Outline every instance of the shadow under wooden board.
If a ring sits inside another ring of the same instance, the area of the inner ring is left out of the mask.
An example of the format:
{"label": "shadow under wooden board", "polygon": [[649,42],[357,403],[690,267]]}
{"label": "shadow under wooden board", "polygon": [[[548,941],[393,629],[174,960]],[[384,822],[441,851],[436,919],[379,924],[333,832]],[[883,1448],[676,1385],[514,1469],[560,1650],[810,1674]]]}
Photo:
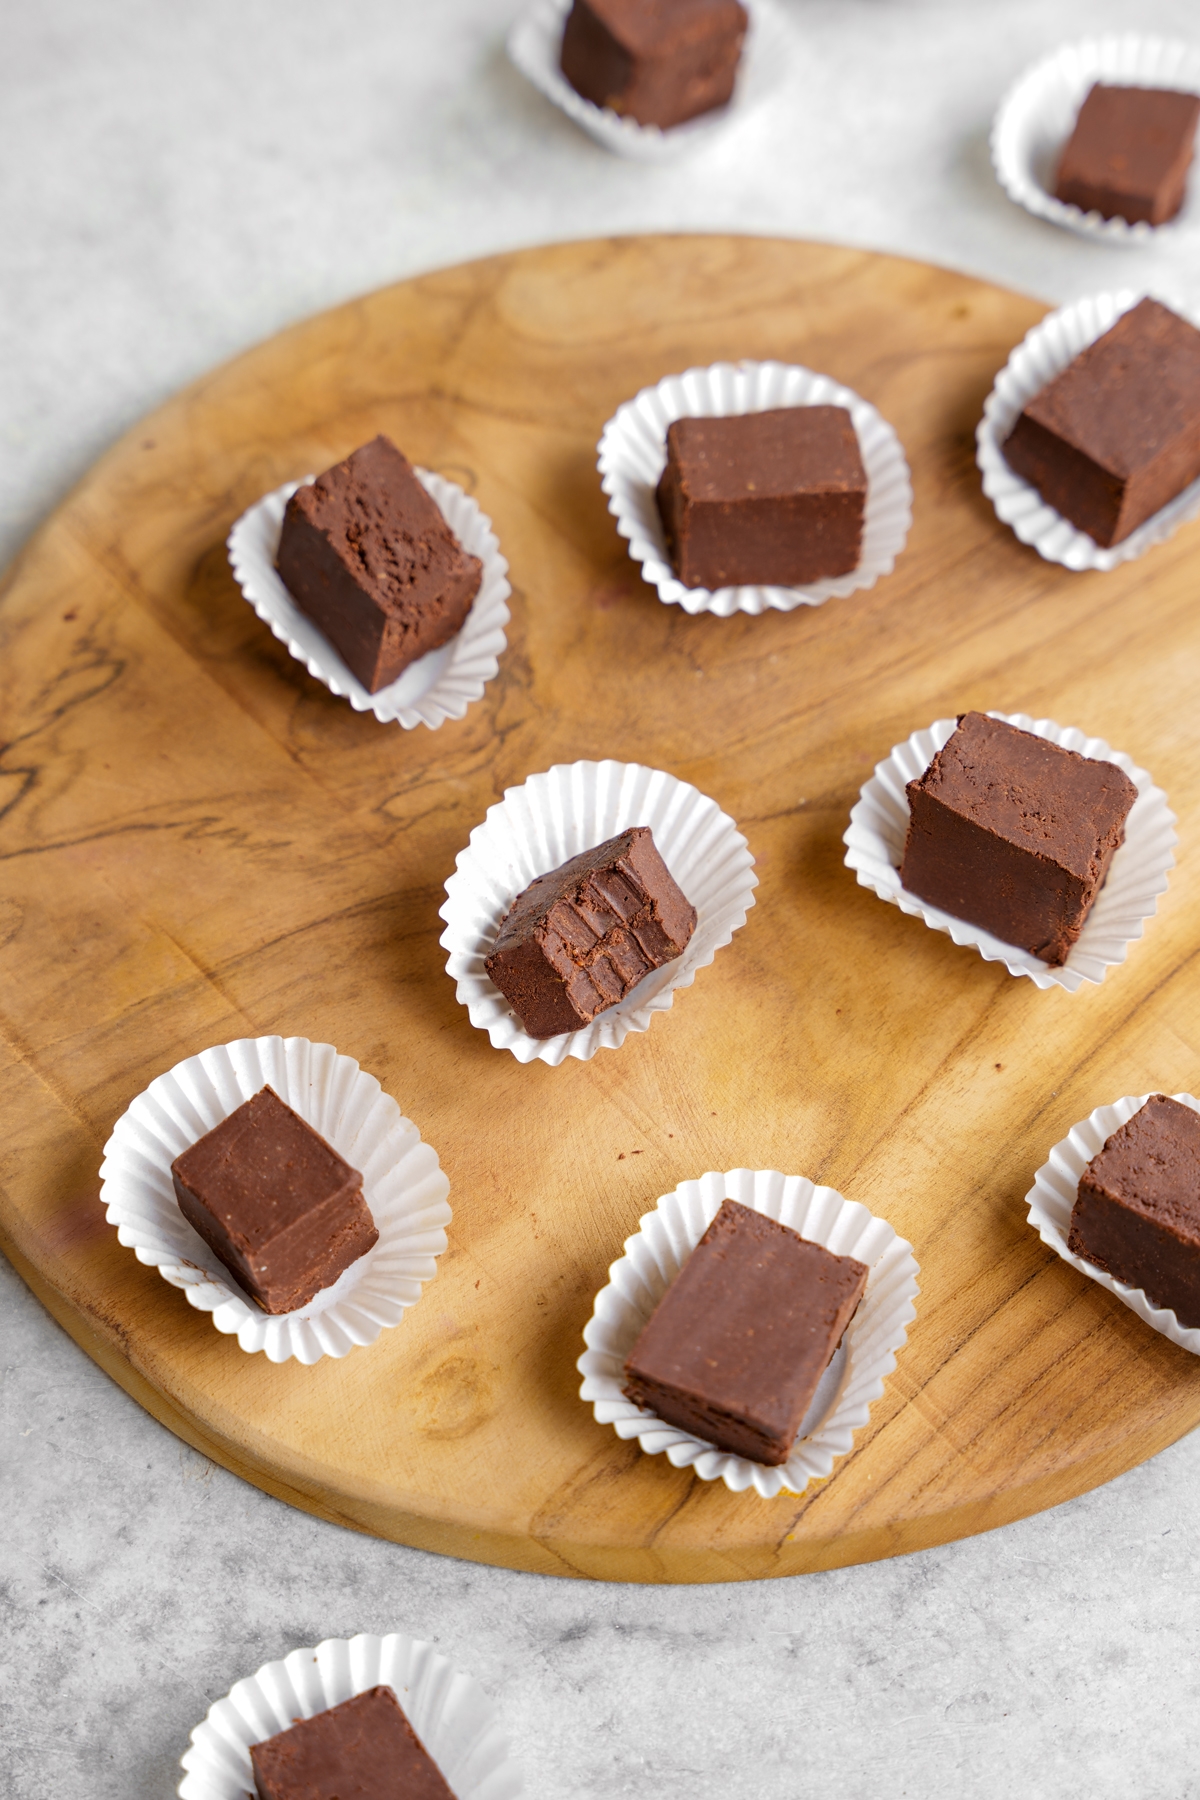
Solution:
{"label": "shadow under wooden board", "polygon": [[[106,455],[27,547],[3,590],[0,959],[4,1139],[0,1152],[0,1243],[35,1291],[85,1350],[171,1430],[250,1481],[321,1516],[428,1549],[540,1571],[627,1580],[701,1581],[785,1574],[880,1558],[996,1526],[1085,1491],[1150,1455],[1200,1422],[1200,1364],[1048,1253],[1026,1224],[1023,1197],[1050,1145],[1101,1101],[1200,1082],[1200,945],[1197,526],[1114,574],[1077,576],[1041,561],[995,521],[973,464],[973,429],[996,370],[1042,309],[1016,294],[912,262],[807,244],[722,237],[652,237],[541,248],[410,280],[289,330],[171,400]],[[206,1045],[273,1031],[332,1042],[375,1074],[436,1148],[451,1180],[451,1246],[419,1306],[372,1347],[307,1368],[246,1355],[118,1242],[96,1202],[99,1155],[115,1118],[152,1077]],[[922,1291],[909,1343],[851,1454],[801,1497],[737,1497],[618,1440],[579,1400],[575,1363],[593,1296],[641,1214],[681,1179],[739,1165],[807,1174],[882,1213],[917,1249]],[[716,798],[747,834],[762,885],[746,927],[648,1031],[584,1064],[522,1066],[471,1027],[444,968],[438,909],[457,851],[505,788],[558,761],[611,756],[667,768]],[[1098,989],[1041,992],[878,901],[843,866],[842,832],[861,783],[894,741],[967,706],[1044,714],[1103,736],[1152,771],[1180,817],[1179,865],[1144,939]],[[800,361],[856,388],[897,427],[914,472],[916,524],[895,573],[868,592],[785,615],[691,618],[643,585],[607,512],[594,465],[598,432],[619,402],[670,371],[740,356]],[[359,715],[303,673],[238,594],[223,549],[230,523],[266,489],[331,462],[379,430],[477,495],[512,565],[514,617],[499,675],[461,723],[406,732]]]}

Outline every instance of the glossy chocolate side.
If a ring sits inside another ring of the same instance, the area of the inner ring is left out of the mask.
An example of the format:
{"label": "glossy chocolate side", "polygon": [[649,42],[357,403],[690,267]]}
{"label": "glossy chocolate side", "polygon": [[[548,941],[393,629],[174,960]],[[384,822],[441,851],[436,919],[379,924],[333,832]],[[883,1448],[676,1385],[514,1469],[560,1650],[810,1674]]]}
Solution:
{"label": "glossy chocolate side", "polygon": [[286,508],[277,559],[278,570],[296,604],[317,624],[352,672],[372,694],[395,680],[411,662],[447,642],[462,626],[481,582],[482,563],[462,548],[405,457],[386,437],[380,436],[293,494]]}
{"label": "glossy chocolate side", "polygon": [[644,976],[682,953],[696,925],[696,912],[673,879],[655,845],[649,827],[634,827],[537,878],[517,899],[502,922],[485,968],[533,1037],[549,1037],[576,1030],[625,997]]}
{"label": "glossy chocolate side", "polygon": [[907,785],[910,819],[900,877],[905,890],[1054,966],[1066,961],[1124,836],[1125,820],[1137,794],[1133,782],[1114,764],[1092,760],[983,714],[969,712],[921,777]]}
{"label": "glossy chocolate side", "polygon": [[749,14],[739,0],[575,0],[564,29],[559,65],[568,82],[587,100],[644,124],[667,129],[726,104],[732,95]]}
{"label": "glossy chocolate side", "polygon": [[821,1378],[865,1290],[869,1270],[853,1258],[838,1256],[740,1203],[726,1201],[654,1311],[626,1361],[624,1392],[635,1404],[729,1452],[769,1465],[784,1464]]}
{"label": "glossy chocolate side", "polygon": [[1081,1177],[1069,1231],[1068,1248],[1127,1285],[1142,1289],[1157,1306],[1174,1310],[1181,1326],[1200,1327],[1200,1115],[1181,1103],[1157,1093],[1131,1119],[1111,1135]]}
{"label": "glossy chocolate side", "polygon": [[413,1731],[390,1686],[377,1686],[251,1747],[250,1752],[258,1800],[454,1800],[454,1794]]}
{"label": "glossy chocolate side", "polygon": [[1004,446],[1004,456],[1015,472],[1036,487],[1044,500],[1104,548],[1121,541],[1200,475],[1200,331],[1149,297],[1130,309],[1025,406]]}
{"label": "glossy chocolate side", "polygon": [[744,415],[678,419],[667,428],[667,463],[655,493],[673,566],[685,586],[711,589],[748,583],[795,585],[852,572],[860,558],[867,480],[849,411],[838,406],[782,407]]}
{"label": "glossy chocolate side", "polygon": [[1179,91],[1095,84],[1087,94],[1059,162],[1054,189],[1056,198],[1109,218],[1116,217],[1159,225],[1176,216],[1184,198],[1200,112],[1200,97]]}
{"label": "glossy chocolate side", "polygon": [[362,1193],[362,1177],[267,1086],[179,1156],[172,1165],[173,1184],[182,1213],[213,1250],[240,1287],[268,1314],[285,1313],[305,1304],[377,1241],[378,1233]]}

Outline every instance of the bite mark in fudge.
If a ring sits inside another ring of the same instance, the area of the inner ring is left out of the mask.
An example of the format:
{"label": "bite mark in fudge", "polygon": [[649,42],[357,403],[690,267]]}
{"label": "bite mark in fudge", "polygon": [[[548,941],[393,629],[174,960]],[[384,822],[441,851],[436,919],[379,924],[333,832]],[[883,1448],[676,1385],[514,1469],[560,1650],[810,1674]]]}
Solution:
{"label": "bite mark in fudge", "polygon": [[1124,1125],[1112,1134],[1082,1174],[1070,1224],[1068,1248],[1125,1284],[1143,1290],[1155,1305],[1173,1310],[1184,1327],[1200,1327],[1200,1117],[1191,1108],[1157,1093]]}
{"label": "bite mark in fudge", "polygon": [[286,1313],[306,1304],[378,1241],[378,1232],[362,1193],[362,1176],[266,1085],[172,1162],[173,1185],[183,1215],[209,1245],[244,1292],[269,1314]]}
{"label": "bite mark in fudge", "polygon": [[1044,500],[1103,548],[1119,543],[1200,475],[1200,331],[1157,301],[1147,298],[1128,311],[1025,406],[1002,449],[1012,470],[1036,487]]}
{"label": "bite mark in fudge", "polygon": [[852,572],[860,560],[867,482],[857,438],[848,410],[833,406],[796,406],[737,416],[681,418],[672,422],[667,432],[667,463],[655,493],[673,567],[686,587],[710,589],[747,584],[797,585]]}
{"label": "bite mark in fudge", "polygon": [[481,584],[482,562],[464,550],[402,453],[382,434],[293,494],[286,506],[276,568],[297,605],[318,626],[352,672],[372,694],[390,684],[415,660],[448,642],[461,628]]}
{"label": "bite mark in fudge", "polygon": [[960,717],[957,729],[921,777],[907,784],[910,818],[900,877],[904,889],[942,910],[985,929],[1001,941],[1026,950],[1053,967],[1066,962],[1124,837],[1125,820],[1138,794],[1134,783],[1114,764],[1090,759],[1001,721],[973,711]]}
{"label": "bite mark in fudge", "polygon": [[641,123],[666,129],[726,104],[732,95],[749,14],[739,0],[575,0],[564,29],[559,65],[568,82],[587,100]]}
{"label": "bite mark in fudge", "polygon": [[454,1800],[453,1792],[418,1739],[390,1687],[377,1686],[251,1747],[250,1753],[259,1800]]}
{"label": "bite mark in fudge", "polygon": [[502,922],[485,969],[533,1037],[550,1037],[578,1029],[623,999],[647,974],[679,956],[691,938],[698,916],[662,861],[649,827],[633,827],[533,881],[518,897]]}
{"label": "bite mark in fudge", "polygon": [[625,1395],[640,1407],[726,1451],[766,1465],[785,1464],[820,1381],[865,1291],[869,1269],[857,1260],[835,1254],[742,1204],[727,1199],[644,1327],[625,1364]]}
{"label": "bite mark in fudge", "polygon": [[1175,217],[1182,205],[1200,116],[1200,96],[1173,90],[1094,84],[1086,96],[1058,165],[1054,193],[1059,200],[1111,217],[1160,225]]}

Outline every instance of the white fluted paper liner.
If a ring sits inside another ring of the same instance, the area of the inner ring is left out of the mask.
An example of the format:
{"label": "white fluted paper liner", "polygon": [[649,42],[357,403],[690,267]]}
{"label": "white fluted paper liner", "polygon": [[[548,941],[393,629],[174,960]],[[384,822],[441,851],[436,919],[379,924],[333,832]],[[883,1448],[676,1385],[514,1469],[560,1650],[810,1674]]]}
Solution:
{"label": "white fluted paper liner", "polygon": [[[670,1008],[675,990],[688,985],[745,922],[757,882],[747,841],[712,799],[667,773],[634,764],[606,761],[558,765],[509,790],[473,831],[446,886],[447,898],[440,915],[448,924],[439,942],[448,950],[447,971],[457,982],[457,1000],[468,1008],[472,1024],[487,1031],[494,1046],[510,1050],[522,1063],[538,1059],[555,1067],[568,1056],[587,1061],[601,1048],[618,1048],[630,1032],[647,1030],[655,1012]],[[484,969],[502,919],[520,893],[538,876],[634,825],[650,826],[661,857],[698,914],[696,928],[682,955],[646,976],[625,999],[582,1030],[543,1040],[530,1036]]]}
{"label": "white fluted paper liner", "polygon": [[1177,219],[1160,226],[1103,216],[1057,199],[1053,192],[1058,163],[1086,94],[1094,83],[1200,92],[1200,50],[1186,43],[1132,34],[1110,35],[1060,47],[1026,71],[1006,94],[997,113],[991,133],[991,156],[996,177],[1010,198],[1036,216],[1089,237],[1112,244],[1143,245],[1159,233],[1194,226],[1200,219],[1194,172]]}
{"label": "white fluted paper liner", "polygon": [[[1069,1250],[1068,1239],[1071,1215],[1078,1192],[1079,1182],[1088,1163],[1101,1151],[1107,1139],[1139,1111],[1150,1095],[1126,1096],[1112,1105],[1098,1107],[1051,1150],[1047,1162],[1037,1171],[1033,1187],[1026,1197],[1029,1222],[1049,1248],[1082,1274],[1104,1286],[1152,1328],[1186,1350],[1200,1355],[1200,1328],[1181,1326],[1173,1310],[1156,1306],[1142,1289],[1132,1288]],[[1200,1102],[1186,1092],[1171,1097],[1200,1113]]]}
{"label": "white fluted paper liner", "polygon": [[[722,1480],[733,1493],[752,1488],[767,1500],[784,1490],[800,1494],[811,1480],[829,1477],[835,1459],[851,1451],[853,1433],[867,1423],[870,1406],[881,1394],[915,1315],[918,1267],[910,1245],[865,1207],[803,1177],[738,1169],[684,1182],[641,1219],[639,1231],[625,1241],[625,1255],[610,1267],[608,1284],[598,1295],[584,1337],[587,1348],[576,1364],[583,1377],[581,1399],[592,1404],[598,1424],[612,1424],[622,1439],[637,1438],[645,1454],[666,1453],[674,1467],[691,1467],[703,1480]],[[786,1465],[769,1466],[725,1452],[639,1408],[623,1394],[624,1363],[644,1325],[727,1198],[781,1223],[837,1254],[853,1257],[870,1268],[866,1292],[817,1390]]]}
{"label": "white fluted paper liner", "polygon": [[[1042,557],[1076,571],[1107,571],[1139,557],[1156,544],[1169,539],[1181,525],[1200,513],[1200,479],[1189,485],[1121,542],[1104,549],[1044,501],[1037,489],[1016,473],[1004,458],[1003,445],[1025,405],[1145,295],[1128,289],[1085,297],[1046,316],[1013,351],[987,399],[977,431],[977,464],[983,476],[983,488],[1002,522],[1010,526],[1020,541],[1034,547]],[[1173,298],[1161,297],[1166,305],[1194,325],[1200,326],[1200,311]]]}
{"label": "white fluted paper liner", "polygon": [[605,148],[626,158],[648,162],[663,161],[703,147],[735,117],[742,116],[769,95],[783,81],[791,51],[791,35],[783,16],[770,0],[746,0],[751,19],[743,45],[733,97],[726,106],[665,130],[655,125],[643,125],[608,108],[601,108],[577,92],[562,73],[560,62],[563,31],[573,0],[537,0],[515,23],[508,36],[508,54],[513,64],[541,93]]}
{"label": "white fluted paper liner", "polygon": [[427,1641],[396,1633],[381,1637],[363,1634],[349,1640],[326,1640],[314,1648],[298,1649],[235,1684],[230,1693],[211,1707],[205,1720],[195,1727],[181,1761],[186,1773],[177,1790],[181,1800],[244,1800],[255,1793],[249,1747],[376,1686],[391,1686],[416,1735],[459,1800],[516,1800],[523,1787],[519,1770],[512,1760],[492,1702],[473,1678],[457,1669]]}
{"label": "white fluted paper liner", "polygon": [[317,479],[287,483],[257,502],[234,524],[228,539],[228,552],[234,576],[253,609],[295,658],[336,696],[347,697],[356,712],[371,711],[382,723],[396,722],[407,730],[422,724],[434,730],[448,720],[460,720],[498,671],[498,660],[506,648],[505,628],[510,620],[508,567],[488,518],[462,488],[443,477],[416,466],[415,475],[433,499],[464,550],[482,560],[481,585],[461,630],[446,644],[416,660],[392,683],[372,695],[349,669],[316,624],[304,614],[291,597],[275,565],[286,503],[297,489]]}
{"label": "white fluted paper liner", "polygon": [[902,889],[900,871],[910,812],[905,785],[922,774],[956,729],[956,719],[942,719],[896,746],[861,790],[845,834],[846,866],[856,871],[858,882],[959,944],[975,947],[986,961],[1002,961],[1011,974],[1030,977],[1039,988],[1058,986],[1074,993],[1085,981],[1101,983],[1108,968],[1125,961],[1130,943],[1142,936],[1145,921],[1155,913],[1157,896],[1166,890],[1169,870],[1174,866],[1175,820],[1163,792],[1131,758],[1099,739],[1049,720],[992,712],[988,715],[1090,758],[1115,763],[1134,783],[1139,793],[1127,818],[1125,840],[1114,856],[1108,875],[1064,966],[1051,967],[1023,949],[1004,943],[979,927],[944,912]]}
{"label": "white fluted paper liner", "polygon": [[[436,1258],[445,1250],[449,1183],[435,1153],[375,1078],[329,1045],[273,1036],[218,1045],[179,1063],[136,1098],[114,1126],[101,1167],[101,1200],[121,1242],[185,1294],[188,1301],[248,1352],[264,1351],[271,1363],[294,1358],[305,1365],[373,1343],[383,1329],[396,1326],[436,1273]],[[380,1235],[375,1245],[303,1307],[287,1314],[267,1315],[242,1293],[214,1253],[182,1215],[174,1193],[170,1165],[177,1156],[263,1088],[267,1084],[363,1176],[363,1194]]]}
{"label": "white fluted paper liner", "polygon": [[[904,546],[911,523],[912,490],[908,466],[896,433],[875,408],[853,391],[802,366],[744,360],[738,364],[720,363],[667,377],[620,406],[605,426],[598,448],[598,466],[619,534],[629,541],[629,553],[665,603],[681,605],[688,613],[710,612],[725,618],[742,611],[756,616],[769,609],[788,611],[868,588],[891,571]],[[851,574],[794,587],[763,585],[728,586],[714,591],[685,587],[673,571],[654,491],[666,463],[666,437],[669,424],[680,417],[745,415],[777,407],[837,405],[850,411],[868,481],[860,562]]]}

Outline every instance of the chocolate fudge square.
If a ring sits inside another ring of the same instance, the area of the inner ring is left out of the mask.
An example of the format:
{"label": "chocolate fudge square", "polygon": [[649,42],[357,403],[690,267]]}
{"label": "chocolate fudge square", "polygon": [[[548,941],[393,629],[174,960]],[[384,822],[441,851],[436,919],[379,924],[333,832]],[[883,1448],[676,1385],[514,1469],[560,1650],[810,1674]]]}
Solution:
{"label": "chocolate fudge square", "polygon": [[1103,548],[1118,543],[1200,476],[1200,331],[1156,300],[1145,298],[1126,313],[1025,406],[1002,450],[1012,470],[1036,487],[1045,501]]}
{"label": "chocolate fudge square", "polygon": [[306,1304],[378,1241],[378,1233],[362,1192],[362,1176],[266,1085],[172,1162],[174,1191],[185,1218],[209,1245],[242,1290],[268,1314],[283,1314]]}
{"label": "chocolate fudge square", "polygon": [[1183,202],[1200,113],[1200,97],[1194,94],[1163,89],[1096,84],[1088,91],[1058,165],[1054,194],[1060,200],[1109,218],[1116,217],[1159,225],[1175,217]]}
{"label": "chocolate fudge square", "polygon": [[1157,1093],[1124,1125],[1112,1134],[1082,1174],[1070,1224],[1068,1248],[1126,1285],[1143,1290],[1156,1306],[1173,1310],[1183,1327],[1200,1327],[1200,1116],[1188,1106]]}
{"label": "chocolate fudge square", "polygon": [[542,1038],[577,1030],[623,999],[647,974],[679,956],[691,938],[698,916],[662,861],[649,827],[633,827],[537,878],[520,894],[502,921],[492,951],[485,961],[487,973],[509,1002],[531,1036]]}
{"label": "chocolate fudge square", "polygon": [[276,568],[297,605],[315,623],[368,692],[374,693],[394,682],[412,662],[449,641],[461,629],[480,586],[483,563],[463,549],[404,455],[382,434],[293,494],[286,506]]}
{"label": "chocolate fudge square", "polygon": [[852,572],[860,560],[867,480],[849,411],[840,406],[784,407],[745,415],[677,419],[667,429],[667,464],[655,492],[673,568],[686,587],[710,589],[746,584],[797,585]]}
{"label": "chocolate fudge square", "polygon": [[730,1453],[770,1466],[785,1464],[820,1380],[864,1294],[869,1269],[855,1259],[835,1254],[785,1226],[737,1202],[726,1200],[644,1327],[626,1361],[624,1392],[636,1405]]}
{"label": "chocolate fudge square", "polygon": [[258,1800],[454,1800],[453,1792],[415,1734],[390,1687],[379,1685],[294,1726],[250,1748]]}
{"label": "chocolate fudge square", "polygon": [[564,29],[560,58],[561,69],[570,85],[587,100],[641,123],[667,129],[726,104],[732,95],[749,14],[739,0],[575,0]]}
{"label": "chocolate fudge square", "polygon": [[1056,967],[1066,961],[1124,837],[1125,820],[1138,794],[1133,782],[1114,764],[1090,759],[984,714],[971,712],[960,717],[957,729],[920,778],[907,784],[910,818],[900,876],[905,890]]}

